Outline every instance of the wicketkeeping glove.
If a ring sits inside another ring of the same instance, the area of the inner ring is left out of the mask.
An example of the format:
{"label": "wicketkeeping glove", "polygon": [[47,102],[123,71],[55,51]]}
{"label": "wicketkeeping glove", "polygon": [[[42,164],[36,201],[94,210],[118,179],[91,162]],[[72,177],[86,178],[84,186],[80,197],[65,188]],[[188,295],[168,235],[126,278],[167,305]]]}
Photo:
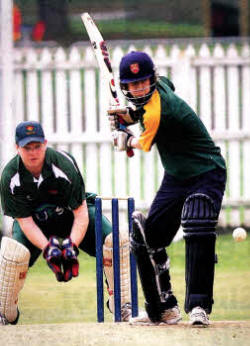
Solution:
{"label": "wicketkeeping glove", "polygon": [[62,253],[58,239],[53,236],[49,238],[49,242],[43,251],[43,256],[47,262],[48,265],[55,274],[58,281],[63,281],[63,274],[61,270]]}
{"label": "wicketkeeping glove", "polygon": [[79,263],[77,257],[79,253],[79,251],[75,244],[74,244],[70,238],[67,238],[63,240],[62,245],[62,263],[64,271],[64,275],[63,278],[65,282],[66,282],[72,279],[72,277],[77,277],[79,273]]}

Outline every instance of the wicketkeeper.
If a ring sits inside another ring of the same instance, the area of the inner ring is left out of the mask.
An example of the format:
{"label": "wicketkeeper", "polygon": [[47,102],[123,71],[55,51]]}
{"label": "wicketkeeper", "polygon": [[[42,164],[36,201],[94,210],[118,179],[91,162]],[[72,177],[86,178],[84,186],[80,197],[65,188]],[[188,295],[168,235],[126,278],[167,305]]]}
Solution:
{"label": "wicketkeeper", "polygon": [[191,324],[209,325],[208,315],[212,312],[215,256],[216,226],[220,210],[225,187],[226,175],[226,169],[225,162],[218,147],[214,143],[201,120],[187,104],[175,94],[175,87],[169,79],[157,76],[153,61],[145,52],[133,51],[124,56],[120,63],[120,86],[131,107],[127,107],[126,113],[109,108],[109,119],[113,130],[118,128],[118,121],[129,125],[139,122],[143,131],[137,139],[130,130],[119,131],[117,143],[118,150],[125,150],[129,148],[136,148],[148,152],[154,144],[156,145],[165,171],[161,185],[146,217],[140,212],[133,212],[134,226],[131,241],[132,249],[136,257],[142,286],[144,293],[146,310],[151,321],[156,323],[163,322],[170,324],[176,324],[181,318],[177,300],[172,290],[169,271],[170,263],[165,247],[170,245],[181,224],[182,225],[186,244],[186,289],[185,312],[189,314]]}
{"label": "wicketkeeper", "polygon": [[[19,124],[16,128],[16,142],[17,154],[6,166],[3,171],[0,184],[2,209],[6,215],[10,216],[14,219],[12,233],[12,237],[2,237],[0,253],[0,324],[17,324],[19,316],[19,312],[17,304],[19,293],[23,286],[29,267],[33,265],[41,253],[58,281],[66,282],[79,275],[79,265],[78,258],[79,248],[90,255],[95,257],[95,238],[94,219],[95,209],[94,204],[95,194],[85,193],[84,182],[75,160],[70,154],[47,147],[47,141],[40,123],[33,121],[27,121]],[[131,314],[129,267],[129,244],[128,235],[120,234],[121,276],[121,292],[122,320],[126,322]],[[106,276],[108,289],[110,296],[108,303],[109,311],[114,312],[113,295],[112,228],[110,222],[103,216],[102,222],[103,228],[103,237],[104,271]]]}

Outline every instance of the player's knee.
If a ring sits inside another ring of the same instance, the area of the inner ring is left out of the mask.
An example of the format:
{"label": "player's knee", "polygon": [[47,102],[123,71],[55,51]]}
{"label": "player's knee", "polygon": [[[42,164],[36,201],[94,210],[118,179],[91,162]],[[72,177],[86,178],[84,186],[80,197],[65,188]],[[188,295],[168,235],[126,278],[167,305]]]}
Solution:
{"label": "player's knee", "polygon": [[145,222],[146,218],[145,217],[141,212],[137,211],[135,211],[132,216],[133,224],[132,231],[130,235],[130,243],[131,251],[137,256],[141,254],[145,254],[146,252],[146,247],[144,239],[145,235],[144,232],[145,226]]}
{"label": "player's knee", "polygon": [[[120,231],[122,232],[119,232],[119,246],[120,250],[129,249],[129,237],[128,232],[124,231]],[[108,251],[113,251],[113,234],[111,233],[106,236],[103,247]]]}
{"label": "player's knee", "polygon": [[16,324],[18,320],[19,314],[17,305],[19,293],[23,286],[27,274],[30,257],[30,252],[26,247],[15,240],[7,237],[2,238],[0,253],[0,275],[2,282],[2,288],[0,292],[0,314],[4,316],[11,324]]}
{"label": "player's knee", "polygon": [[104,242],[104,246],[108,248],[112,248],[112,241],[113,243],[112,238],[112,233],[109,233],[105,238]]}
{"label": "player's knee", "polygon": [[189,196],[186,200],[183,207],[181,218],[181,222],[183,229],[185,238],[195,236],[201,236],[215,235],[215,228],[217,223],[218,213],[215,207],[214,202],[210,196],[201,193],[197,193]]}

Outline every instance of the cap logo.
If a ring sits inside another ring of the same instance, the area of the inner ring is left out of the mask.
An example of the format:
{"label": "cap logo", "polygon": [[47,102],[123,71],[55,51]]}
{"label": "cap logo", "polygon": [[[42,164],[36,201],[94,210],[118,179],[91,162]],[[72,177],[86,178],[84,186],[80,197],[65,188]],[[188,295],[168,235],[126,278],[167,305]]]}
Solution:
{"label": "cap logo", "polygon": [[34,133],[36,133],[35,128],[35,127],[31,125],[27,125],[29,126],[26,126],[26,135],[36,134]]}
{"label": "cap logo", "polygon": [[130,69],[132,73],[137,74],[139,71],[140,70],[139,65],[138,63],[134,63],[130,65]]}

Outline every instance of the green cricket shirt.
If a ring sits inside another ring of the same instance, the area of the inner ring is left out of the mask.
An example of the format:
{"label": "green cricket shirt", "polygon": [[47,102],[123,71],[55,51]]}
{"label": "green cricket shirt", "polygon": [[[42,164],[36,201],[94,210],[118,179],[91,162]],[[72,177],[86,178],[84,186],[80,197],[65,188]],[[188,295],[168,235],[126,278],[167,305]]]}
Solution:
{"label": "green cricket shirt", "polygon": [[163,166],[167,173],[181,180],[202,174],[217,167],[226,168],[224,159],[221,154],[220,149],[213,141],[201,120],[191,108],[180,98],[174,93],[171,87],[171,82],[165,77],[160,77],[155,91],[147,104],[143,106],[139,119],[143,130],[140,136],[139,141],[144,151],[149,151],[154,143],[158,149]]}
{"label": "green cricket shirt", "polygon": [[16,155],[5,167],[2,174],[0,183],[1,199],[2,207],[4,214],[16,218],[23,218],[31,216],[35,213],[39,215],[39,210],[44,210],[46,205],[46,210],[52,213],[56,212],[60,214],[64,208],[73,210],[79,207],[85,198],[85,189],[83,180],[76,163],[73,157],[67,153],[58,151],[51,148],[47,148],[44,163],[40,177],[37,179],[26,169],[19,155]]}

